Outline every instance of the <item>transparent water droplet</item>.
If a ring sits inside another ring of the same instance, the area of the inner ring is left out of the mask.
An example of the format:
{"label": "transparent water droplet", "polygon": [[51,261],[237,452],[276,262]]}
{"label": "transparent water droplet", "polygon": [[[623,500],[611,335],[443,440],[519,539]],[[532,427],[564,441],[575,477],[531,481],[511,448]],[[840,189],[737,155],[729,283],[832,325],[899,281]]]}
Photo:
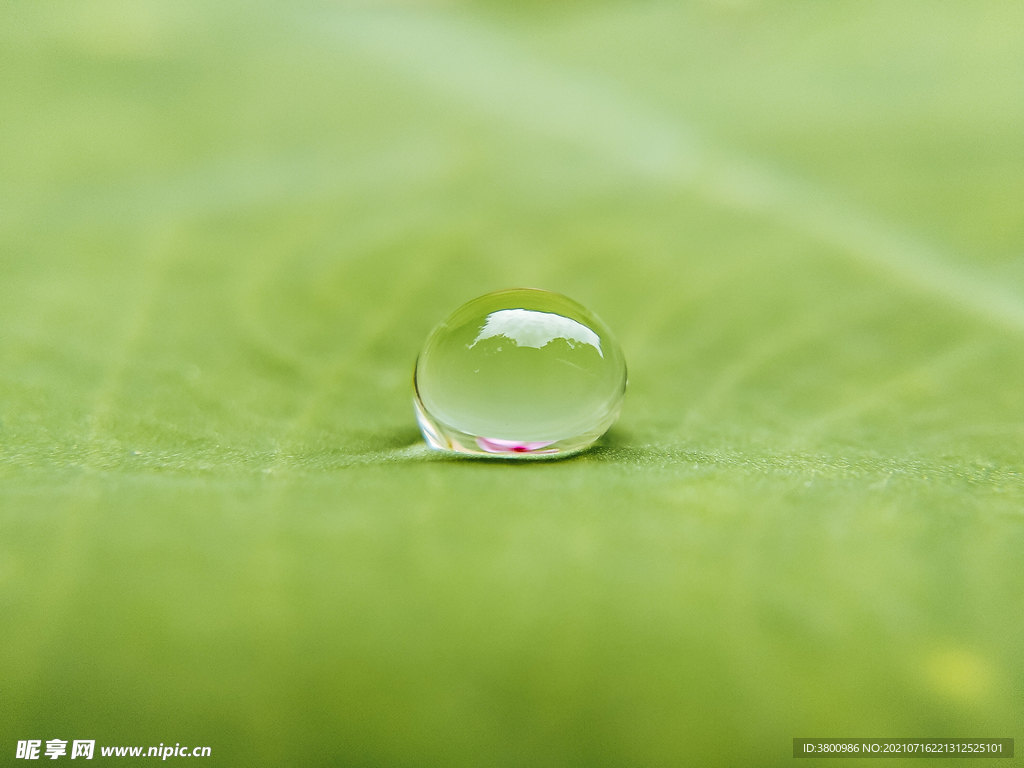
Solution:
{"label": "transparent water droplet", "polygon": [[429,447],[440,450],[504,458],[548,458],[566,455],[588,447],[608,429],[618,416],[626,386],[626,366],[622,352],[607,326],[585,307],[560,294],[534,289],[516,289],[485,294],[460,308],[430,334],[415,368],[415,405],[419,426]]}

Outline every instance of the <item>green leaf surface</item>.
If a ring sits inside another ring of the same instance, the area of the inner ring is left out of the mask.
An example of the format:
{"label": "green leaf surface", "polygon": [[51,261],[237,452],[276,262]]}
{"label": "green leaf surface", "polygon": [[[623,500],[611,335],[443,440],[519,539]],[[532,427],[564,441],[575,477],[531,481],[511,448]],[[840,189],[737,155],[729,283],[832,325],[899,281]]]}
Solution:
{"label": "green leaf surface", "polygon": [[[98,745],[209,744],[215,765],[500,766],[790,765],[793,737],[1019,737],[1024,715],[1024,9],[1019,2],[782,2],[221,4],[12,1],[0,10],[0,650],[0,754],[11,760],[18,739],[95,739]],[[411,366],[429,330],[464,301],[515,285],[555,289],[595,310],[619,336],[631,379],[621,420],[594,450],[564,461],[525,464],[449,459],[424,448],[411,410]]]}

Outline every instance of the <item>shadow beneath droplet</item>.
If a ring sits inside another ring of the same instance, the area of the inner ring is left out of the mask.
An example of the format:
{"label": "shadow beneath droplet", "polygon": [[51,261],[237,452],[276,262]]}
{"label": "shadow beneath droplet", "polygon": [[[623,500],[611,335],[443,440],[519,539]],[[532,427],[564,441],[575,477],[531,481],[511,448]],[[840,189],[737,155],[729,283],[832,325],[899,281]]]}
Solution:
{"label": "shadow beneath droplet", "polygon": [[[615,427],[596,441],[593,445],[577,453],[564,456],[507,457],[495,455],[479,455],[461,454],[432,450],[427,446],[418,429],[410,426],[348,436],[350,447],[370,461],[380,460],[402,463],[457,464],[480,466],[510,466],[521,467],[554,466],[584,462],[612,463],[626,461],[635,461],[644,450],[634,436],[627,430]],[[345,456],[351,457],[352,451],[344,451]]]}
{"label": "shadow beneath droplet", "polygon": [[455,454],[431,451],[429,457],[421,457],[420,460],[435,462],[470,462],[476,465],[531,467],[547,466],[551,467],[588,461],[609,462],[620,461],[627,457],[635,460],[636,453],[642,450],[631,434],[626,430],[615,428],[604,435],[593,444],[579,452],[560,456],[532,456],[510,457],[495,455],[483,455]]}

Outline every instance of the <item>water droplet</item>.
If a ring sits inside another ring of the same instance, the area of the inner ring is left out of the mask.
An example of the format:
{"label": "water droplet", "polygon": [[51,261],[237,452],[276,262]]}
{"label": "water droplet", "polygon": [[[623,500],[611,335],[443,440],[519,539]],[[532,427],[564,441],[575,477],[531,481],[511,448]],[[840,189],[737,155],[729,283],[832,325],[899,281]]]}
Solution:
{"label": "water droplet", "polygon": [[619,413],[626,385],[626,366],[622,352],[606,325],[585,307],[560,294],[534,289],[518,289],[490,293],[465,304],[431,333],[417,361],[415,372],[415,403],[418,422],[427,444],[434,449],[470,454],[508,458],[556,457],[572,453],[589,446],[609,428]]}

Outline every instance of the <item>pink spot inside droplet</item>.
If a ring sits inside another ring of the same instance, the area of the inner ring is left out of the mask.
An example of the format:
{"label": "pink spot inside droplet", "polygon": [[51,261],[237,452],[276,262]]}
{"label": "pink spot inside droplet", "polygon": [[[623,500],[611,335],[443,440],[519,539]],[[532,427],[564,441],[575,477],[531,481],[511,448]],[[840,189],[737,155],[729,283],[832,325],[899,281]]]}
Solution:
{"label": "pink spot inside droplet", "polygon": [[476,439],[476,443],[483,451],[493,454],[526,453],[546,454],[557,453],[557,449],[547,450],[541,450],[553,444],[554,441],[532,441],[528,442],[507,440],[495,438],[485,438],[481,437]]}

